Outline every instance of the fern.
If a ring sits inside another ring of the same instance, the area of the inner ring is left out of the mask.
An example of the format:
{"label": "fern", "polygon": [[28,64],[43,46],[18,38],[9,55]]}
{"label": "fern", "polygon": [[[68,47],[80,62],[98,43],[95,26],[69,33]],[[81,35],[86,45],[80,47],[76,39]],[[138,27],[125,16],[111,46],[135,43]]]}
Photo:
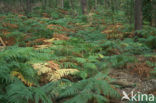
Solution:
{"label": "fern", "polygon": [[103,58],[103,62],[107,62],[105,63],[109,64],[109,68],[110,66],[116,68],[120,68],[121,69],[125,67],[127,63],[133,63],[137,61],[135,58],[135,57],[128,55],[122,54],[124,55],[116,55],[110,56],[106,56]]}
{"label": "fern", "polygon": [[73,68],[77,67],[74,63],[70,62],[65,62],[61,64],[61,67],[64,68]]}
{"label": "fern", "polygon": [[54,103],[50,100],[55,97],[57,88],[56,88],[58,85],[58,88],[60,83],[58,82],[49,83],[43,86],[33,87],[27,87],[22,83],[19,81],[15,81],[15,82],[7,87],[7,93],[5,98],[7,98],[8,102],[11,103],[26,103],[30,102],[39,103],[39,102],[46,103]]}
{"label": "fern", "polygon": [[83,63],[81,64],[86,63],[86,59],[84,58],[83,58],[78,57],[74,59],[79,63]]}
{"label": "fern", "polygon": [[79,72],[78,70],[74,69],[62,69],[58,70],[50,74],[49,73],[50,81],[55,81],[61,79],[61,78],[69,75],[73,75]]}
{"label": "fern", "polygon": [[89,100],[96,99],[98,103],[105,103],[109,101],[109,98],[106,98],[110,96],[111,97],[119,97],[118,93],[115,90],[105,79],[108,77],[100,73],[98,74],[94,77],[87,79],[82,80],[76,83],[74,83],[69,87],[68,87],[60,94],[60,98],[65,97],[72,96],[74,97],[69,100],[65,101],[65,103],[88,103]]}
{"label": "fern", "polygon": [[21,73],[14,71],[12,71],[11,74],[13,76],[15,76],[19,79],[25,84],[28,86],[32,86],[34,84],[29,81],[25,80],[25,79]]}
{"label": "fern", "polygon": [[48,65],[47,63],[35,63],[37,64],[33,64],[34,69],[37,71],[39,76],[42,76],[44,74],[45,75],[46,73],[47,77],[46,78],[50,81],[55,81],[61,79],[63,77],[64,77],[68,75],[77,74],[75,73],[80,72],[76,69],[60,69],[60,68],[55,66],[56,65],[52,65],[50,64],[49,66],[53,66],[54,67],[48,67]]}

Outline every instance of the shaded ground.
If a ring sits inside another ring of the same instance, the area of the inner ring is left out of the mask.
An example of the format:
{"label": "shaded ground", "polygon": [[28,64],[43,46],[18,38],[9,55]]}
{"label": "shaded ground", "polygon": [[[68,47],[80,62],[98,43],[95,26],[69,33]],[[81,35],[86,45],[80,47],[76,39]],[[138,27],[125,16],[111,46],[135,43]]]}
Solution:
{"label": "shaded ground", "polygon": [[[123,96],[122,92],[124,91],[129,94],[130,93],[132,92],[130,91],[134,91],[136,94],[136,92],[140,92],[144,94],[154,94],[156,97],[156,79],[146,78],[142,78],[144,77],[140,78],[140,76],[137,74],[132,74],[130,71],[126,70],[120,70],[114,69],[110,72],[110,76],[115,79],[116,82],[113,84],[117,84],[121,87],[116,90],[121,94],[119,95]],[[124,101],[117,100],[118,102],[119,103],[128,103],[126,102],[122,102]],[[113,102],[116,103],[117,103],[117,102]]]}

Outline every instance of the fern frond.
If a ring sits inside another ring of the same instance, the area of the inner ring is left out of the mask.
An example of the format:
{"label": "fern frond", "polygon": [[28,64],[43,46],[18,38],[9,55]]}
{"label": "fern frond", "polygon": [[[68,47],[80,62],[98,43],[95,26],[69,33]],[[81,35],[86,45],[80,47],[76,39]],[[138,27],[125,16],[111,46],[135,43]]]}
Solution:
{"label": "fern frond", "polygon": [[68,75],[72,75],[78,72],[80,72],[76,69],[61,69],[57,66],[59,65],[57,64],[54,65],[53,61],[52,64],[53,62],[53,67],[48,66],[48,63],[39,63],[33,64],[34,69],[37,70],[38,74],[38,75],[47,74],[47,77],[49,81],[53,81],[61,79],[63,77],[64,77]]}
{"label": "fern frond", "polygon": [[48,73],[52,71],[51,68],[47,67],[46,68],[47,63],[36,63],[32,65],[34,66],[32,67],[36,70],[37,70],[38,75],[45,74],[43,73]]}
{"label": "fern frond", "polygon": [[86,59],[78,57],[74,59],[79,63],[86,63]]}
{"label": "fern frond", "polygon": [[92,99],[96,99],[98,103],[107,103],[109,99],[107,98],[108,96],[111,97],[115,97],[115,98],[119,97],[119,95],[113,87],[114,86],[112,86],[105,80],[106,78],[107,77],[100,73],[94,77],[88,79],[82,80],[76,83],[74,83],[69,87],[64,90],[65,91],[60,94],[60,97],[62,97],[75,96],[69,100],[68,100],[64,103],[88,103],[88,101]]}
{"label": "fern frond", "polygon": [[24,78],[24,77],[21,73],[16,71],[13,71],[12,70],[11,75],[16,77],[20,79],[23,83],[30,87],[34,84],[32,83]]}
{"label": "fern frond", "polygon": [[15,81],[15,82],[7,87],[7,93],[6,97],[9,103],[26,103],[30,102],[37,103],[41,102],[44,103],[53,103],[51,99],[52,99],[52,97],[57,93],[55,92],[54,94],[54,91],[56,91],[58,86],[59,86],[59,82],[49,83],[43,86],[35,87],[26,87],[23,83],[19,81]]}
{"label": "fern frond", "polygon": [[51,81],[55,81],[61,79],[61,78],[66,76],[69,75],[73,75],[77,73],[78,72],[80,72],[76,69],[59,69],[61,70],[57,70],[53,72],[49,73],[50,82]]}

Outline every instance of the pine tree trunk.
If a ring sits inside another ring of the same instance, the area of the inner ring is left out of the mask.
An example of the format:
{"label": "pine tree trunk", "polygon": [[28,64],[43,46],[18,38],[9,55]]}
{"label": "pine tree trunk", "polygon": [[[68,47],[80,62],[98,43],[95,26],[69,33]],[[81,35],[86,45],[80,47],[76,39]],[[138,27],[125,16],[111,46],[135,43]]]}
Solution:
{"label": "pine tree trunk", "polygon": [[61,7],[63,10],[64,6],[64,0],[61,0]]}
{"label": "pine tree trunk", "polygon": [[[142,28],[142,0],[135,0],[135,5],[134,9],[135,17],[135,30],[141,30]],[[136,32],[136,34],[137,34],[137,33]]]}
{"label": "pine tree trunk", "polygon": [[152,1],[152,24],[151,22],[152,26],[156,27],[156,1]]}
{"label": "pine tree trunk", "polygon": [[95,9],[96,10],[98,2],[96,1],[98,0],[94,0],[95,4],[94,6],[96,7],[94,7]]}
{"label": "pine tree trunk", "polygon": [[20,3],[20,7],[21,11],[24,11],[24,8],[23,1],[21,0],[18,2]]}
{"label": "pine tree trunk", "polygon": [[58,5],[58,0],[55,0],[56,6],[55,6],[57,9]]}
{"label": "pine tree trunk", "polygon": [[87,0],[81,0],[81,2],[82,14],[87,14]]}
{"label": "pine tree trunk", "polygon": [[42,0],[42,9],[45,10],[46,10],[47,2],[47,0]]}
{"label": "pine tree trunk", "polygon": [[70,0],[70,5],[72,9],[74,9],[73,0]]}
{"label": "pine tree trunk", "polygon": [[31,11],[32,7],[31,9],[32,6],[31,5],[31,0],[26,0],[26,13],[27,17],[28,15]]}

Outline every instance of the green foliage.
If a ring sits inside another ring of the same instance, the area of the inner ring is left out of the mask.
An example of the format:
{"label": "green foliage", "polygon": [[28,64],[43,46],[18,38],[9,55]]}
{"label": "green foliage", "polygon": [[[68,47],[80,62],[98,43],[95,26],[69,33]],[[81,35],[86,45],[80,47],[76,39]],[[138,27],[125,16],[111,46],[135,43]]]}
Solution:
{"label": "green foliage", "polygon": [[153,44],[156,44],[156,37],[152,36],[148,37],[145,41],[145,44],[149,47],[153,49],[155,49],[156,47],[156,45]]}
{"label": "green foliage", "polygon": [[[60,9],[60,5],[58,0],[41,0],[43,3],[37,4],[39,1],[33,1],[33,3],[38,5],[33,5],[32,13],[28,13],[33,17],[29,17],[11,13],[4,14],[0,14],[0,35],[4,41],[9,41],[10,37],[16,40],[17,48],[14,45],[0,50],[0,102],[5,103],[58,103],[87,103],[93,101],[97,103],[105,103],[109,102],[109,99],[113,99],[119,97],[114,86],[110,84],[111,80],[108,75],[110,70],[115,69],[126,69],[127,64],[138,62],[136,57],[141,57],[146,58],[146,65],[152,69],[151,74],[155,79],[155,62],[149,60],[155,56],[154,52],[156,41],[155,32],[156,34],[156,28],[149,25],[149,19],[151,19],[151,13],[146,15],[150,8],[149,4],[142,4],[147,6],[143,8],[144,19],[143,23],[144,23],[143,29],[136,32],[141,33],[143,38],[139,38],[136,42],[132,35],[134,30],[133,17],[133,1],[129,0],[120,2],[118,1],[105,1],[97,0],[97,5],[95,5],[95,0],[88,0],[88,6],[90,10],[86,16],[78,13],[81,9],[78,0],[64,0],[64,9]],[[44,63],[49,61],[54,61],[59,64],[60,68],[69,68],[78,69],[80,73],[70,76],[64,77],[60,80],[47,83],[48,81],[44,80],[44,74],[40,78],[32,66],[33,63]],[[71,39],[67,40],[54,40],[51,44],[43,43],[49,47],[48,48],[36,49],[35,46],[39,46],[44,42],[40,39],[52,38],[54,33],[60,33],[60,35],[66,35]],[[114,32],[114,35],[123,35],[123,38],[117,39],[106,39],[110,35],[109,33],[103,34],[101,33],[108,28]],[[52,24],[53,25],[60,25],[63,30],[48,29],[47,26]],[[27,47],[17,47],[20,46],[26,46],[29,42],[33,42],[31,46],[35,48]],[[117,23],[123,27],[124,28],[115,27]],[[40,83],[42,78],[46,83]],[[14,0],[14,4],[16,4],[18,0]],[[94,6],[97,6],[96,10],[93,10]],[[40,42],[34,42],[37,38]],[[118,28],[116,33],[114,28]],[[8,0],[4,3],[9,3],[9,0]],[[65,30],[67,27],[69,30]],[[1,5],[0,10],[1,12]]]}
{"label": "green foliage", "polygon": [[49,83],[43,86],[33,87],[26,87],[24,84],[19,81],[15,81],[15,82],[7,86],[7,93],[5,98],[7,99],[9,103],[26,103],[30,102],[39,103],[39,102],[46,103],[54,103],[50,100],[55,97],[56,89],[57,91],[56,87],[59,86],[59,82],[57,82]]}
{"label": "green foliage", "polygon": [[[62,98],[62,96],[71,96],[72,92],[74,92],[73,90],[77,89],[77,85],[78,85],[80,89],[79,89],[82,93],[76,95],[71,101],[73,103],[72,101],[76,101],[83,97],[81,96],[85,96],[86,100],[85,99],[84,103],[87,103],[87,101],[92,99],[95,98],[99,103],[108,101],[108,99],[101,95],[116,97],[118,95],[115,91],[109,84],[106,80],[102,80],[107,78],[107,76],[100,74],[92,78],[86,79],[87,75],[85,72],[81,73],[81,77],[85,79],[76,83],[72,83],[72,85],[67,86],[63,85],[63,91],[60,86],[61,86],[59,82],[54,82],[41,86],[38,85],[38,82],[36,72],[31,66],[30,63],[39,61],[36,59],[47,60],[49,59],[44,57],[43,58],[42,54],[48,53],[51,51],[49,49],[41,50],[36,51],[31,48],[25,48],[13,47],[7,49],[0,53],[0,59],[1,63],[0,72],[0,78],[1,82],[0,83],[1,85],[0,90],[5,89],[6,91],[1,92],[0,96],[0,100],[3,101],[11,103],[26,103],[29,101],[37,103],[40,101],[43,103],[52,103],[51,99],[56,99],[56,97],[57,93],[61,93],[60,94],[58,98]],[[97,69],[96,68],[95,64],[91,63],[85,64],[86,60],[91,62],[95,62],[95,61],[97,57],[95,56],[90,56],[85,60],[84,58],[77,57],[75,60],[80,63],[84,64],[86,69],[88,68],[89,70],[93,69]],[[12,71],[16,71],[22,74],[24,78],[25,79],[30,81],[36,86],[31,87],[27,87],[20,79],[16,77],[12,77],[11,74]],[[64,67],[71,67],[71,62],[69,62],[68,66],[65,65]],[[69,88],[71,88],[70,94],[68,94]],[[100,91],[102,91],[102,94],[101,93]],[[47,55],[50,56],[50,54]],[[31,79],[34,78],[34,80]],[[68,93],[66,94],[67,91]]]}
{"label": "green foliage", "polygon": [[[25,43],[29,41],[30,41],[40,38],[51,38],[53,35],[53,30],[48,29],[47,26],[48,24],[43,22],[48,22],[44,19],[32,18],[28,18],[24,16],[20,17],[17,15],[8,15],[10,16],[6,16],[8,17],[3,19],[3,24],[7,25],[6,27],[2,25],[0,25],[1,29],[0,27],[1,30],[5,30],[9,32],[7,35],[1,34],[0,35],[3,37],[7,37],[9,40],[8,36],[9,37],[15,38],[16,42],[17,43],[19,44],[24,42]],[[42,22],[44,23],[41,23]]]}
{"label": "green foliage", "polygon": [[87,79],[82,80],[77,83],[72,84],[72,85],[64,90],[60,95],[60,97],[62,97],[75,96],[69,100],[65,101],[65,103],[88,103],[89,100],[95,100],[99,103],[107,103],[109,101],[107,97],[108,96],[115,97],[119,97],[118,93],[117,93],[105,79],[107,78],[108,80],[107,75],[102,75],[104,74],[100,73],[98,74],[94,77]]}
{"label": "green foliage", "polygon": [[112,66],[116,68],[121,68],[125,67],[127,63],[130,63],[135,62],[135,58],[131,56],[121,55],[116,55],[118,56],[113,56],[111,60],[112,60],[111,63],[112,61]]}
{"label": "green foliage", "polygon": [[86,30],[84,31],[80,30],[78,33],[74,34],[74,36],[83,38],[84,39],[88,41],[92,41],[101,40],[105,39],[106,37],[99,32],[101,31],[92,31],[88,30],[90,31]]}
{"label": "green foliage", "polygon": [[[11,103],[18,103],[22,102],[23,103],[27,103],[27,101],[34,101],[34,99],[36,103],[40,100],[44,103],[51,103],[50,99],[52,98],[56,99],[55,94],[56,93],[60,90],[61,90],[61,87],[57,86],[58,88],[57,90],[55,86],[51,87],[51,86],[44,88],[46,85],[50,85],[51,84],[47,84],[44,86],[39,86],[38,83],[38,76],[36,75],[36,71],[32,68],[31,64],[36,62],[47,61],[53,59],[59,62],[61,60],[65,57],[67,57],[64,59],[69,59],[69,61],[63,62],[61,65],[62,68],[77,68],[81,71],[79,75],[81,78],[85,80],[83,84],[81,85],[87,85],[83,92],[87,91],[85,90],[89,85],[87,84],[89,81],[89,84],[98,80],[96,80],[99,76],[97,76],[93,78],[85,79],[97,73],[98,69],[96,63],[98,61],[98,57],[99,56],[95,55],[96,51],[100,49],[96,44],[84,41],[79,39],[74,38],[68,41],[55,41],[53,45],[55,45],[55,46],[47,48],[47,49],[34,50],[33,48],[13,47],[7,48],[3,50],[4,51],[0,53],[1,68],[0,66],[0,80],[4,82],[2,86],[6,85],[6,87],[1,87],[0,89],[4,88],[8,91],[3,92],[0,100],[3,101],[7,101]],[[108,91],[108,92],[102,94],[113,96],[114,91],[105,80],[99,80],[100,81],[94,84],[93,83],[93,87],[96,87],[96,85],[99,85],[100,87],[96,89],[97,93],[93,93],[87,98],[90,99],[94,97],[100,102],[101,101],[107,101],[107,98],[102,96],[99,90]],[[24,78],[26,80],[31,82],[35,85],[37,85],[37,87],[27,87],[19,78],[15,77],[14,76],[13,80],[11,75],[12,71],[16,71],[20,73]],[[62,86],[67,89],[71,86],[70,85],[66,87]],[[48,92],[53,93],[47,96]],[[102,75],[101,74],[100,78],[104,76]],[[76,83],[72,83],[73,86]],[[91,92],[93,88],[91,88],[90,92]],[[79,83],[77,81],[76,85]],[[83,86],[81,87],[83,90]],[[87,94],[84,96],[88,96]],[[77,98],[77,95],[76,97],[73,98]],[[31,79],[34,78],[34,80]],[[100,83],[103,82],[103,84]],[[77,54],[79,55],[74,55]],[[74,63],[76,62],[77,64]],[[46,90],[48,89],[49,91]],[[52,91],[55,90],[57,91]],[[68,96],[70,95],[65,95]]]}
{"label": "green foliage", "polygon": [[152,2],[147,0],[143,0],[143,7],[144,5],[143,12],[143,19],[149,22],[150,22],[152,17],[152,12],[151,14],[152,10]]}
{"label": "green foliage", "polygon": [[[32,68],[28,62],[30,58],[28,58],[28,55],[32,54],[30,53],[31,49],[19,49],[15,50],[15,48],[11,48],[7,50],[4,50],[6,51],[0,53],[0,59],[1,57],[0,62],[1,66],[0,69],[1,73],[0,71],[1,75],[1,80],[5,82],[10,82],[12,81],[11,72],[14,71],[21,73],[26,79],[35,83],[36,81],[36,83],[38,82],[34,79],[38,79],[37,78],[36,72]],[[27,50],[29,51],[26,51]]]}
{"label": "green foliage", "polygon": [[127,53],[137,55],[141,54],[145,54],[151,52],[151,49],[145,45],[141,43],[137,42],[133,42],[135,41],[132,39],[125,39],[121,44],[122,47],[124,47],[122,51],[125,52],[129,52]]}
{"label": "green foliage", "polygon": [[87,16],[85,15],[80,15],[82,16],[78,16],[78,19],[82,20],[80,21],[83,22],[87,22]]}
{"label": "green foliage", "polygon": [[[0,52],[0,92],[0,101],[2,101],[10,103],[27,103],[31,101],[32,102],[39,103],[39,101],[42,101],[42,103],[52,103],[51,99],[54,97],[56,92],[53,91],[58,90],[54,87],[58,87],[59,82],[57,82],[49,83],[43,86],[39,86],[38,81],[38,77],[36,71],[32,68],[33,67],[29,64],[35,61],[36,62],[37,62],[42,59],[48,60],[48,58],[46,58],[50,56],[42,55],[43,51],[39,51],[37,52],[35,51],[31,48],[23,48],[14,47],[6,49],[2,52]],[[31,82],[36,87],[27,87],[26,84],[23,83],[23,80]],[[12,73],[15,71],[21,74],[22,75],[16,76],[18,77],[12,75]],[[44,53],[45,55],[45,50]]]}
{"label": "green foliage", "polygon": [[115,68],[125,68],[126,64],[128,63],[132,63],[136,61],[136,58],[132,56],[128,55],[114,55],[112,56],[106,56],[103,58],[103,62],[106,62],[110,65]]}
{"label": "green foliage", "polygon": [[156,44],[155,46],[156,42],[156,37],[154,36],[150,36],[144,39],[139,40],[144,43],[145,43],[145,46],[146,44],[149,48],[154,49],[156,48]]}
{"label": "green foliage", "polygon": [[56,9],[55,11],[51,12],[50,16],[54,19],[56,19],[60,17],[58,13],[57,11],[56,13]]}
{"label": "green foliage", "polygon": [[18,41],[23,39],[25,35],[26,34],[22,34],[24,33],[17,31],[15,31],[10,33],[6,36],[7,38],[12,37],[16,37],[16,41],[18,42]]}
{"label": "green foliage", "polygon": [[137,32],[143,35],[144,38],[148,38],[149,36],[156,35],[156,28],[154,27],[150,27],[152,26],[145,25],[143,29],[142,30],[138,30]]}

